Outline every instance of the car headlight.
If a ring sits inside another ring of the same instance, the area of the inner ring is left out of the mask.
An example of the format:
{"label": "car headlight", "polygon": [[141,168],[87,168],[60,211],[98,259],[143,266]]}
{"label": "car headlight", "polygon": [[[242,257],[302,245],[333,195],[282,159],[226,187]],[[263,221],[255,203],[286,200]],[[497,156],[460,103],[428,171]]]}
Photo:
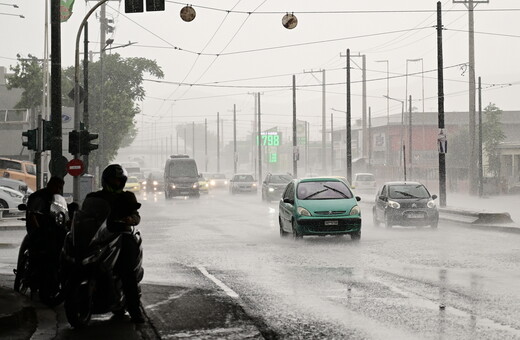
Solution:
{"label": "car headlight", "polygon": [[270,192],[274,192],[275,189],[271,187],[269,187],[268,191]]}
{"label": "car headlight", "polygon": [[199,185],[197,182],[193,184],[192,187],[194,189],[198,188],[199,186]]}
{"label": "car headlight", "polygon": [[353,207],[350,212],[349,215],[359,215],[361,214],[361,210],[358,205],[357,205]]}
{"label": "car headlight", "polygon": [[388,200],[390,201],[387,202],[387,206],[394,209],[398,209],[400,208],[400,204],[397,202]]}
{"label": "car headlight", "polygon": [[143,181],[142,184],[142,185],[146,185],[147,183],[147,181]]}
{"label": "car headlight", "polygon": [[224,180],[224,184],[227,185],[228,183],[227,179],[225,182]]}
{"label": "car headlight", "polygon": [[23,195],[19,195],[15,193],[8,191],[3,191],[8,194],[12,197],[14,198],[23,199]]}
{"label": "car headlight", "polygon": [[252,186],[255,187],[258,185],[255,183],[253,183]]}
{"label": "car headlight", "polygon": [[434,200],[430,200],[429,202],[428,200],[427,206],[428,208],[432,208],[432,209],[436,207],[435,201]]}
{"label": "car headlight", "polygon": [[213,187],[215,185],[215,181],[213,180],[211,180],[210,183]]}
{"label": "car headlight", "polygon": [[302,216],[311,216],[310,212],[306,209],[302,207],[298,207],[297,210],[298,214],[300,214]]}
{"label": "car headlight", "polygon": [[171,184],[171,188],[174,189],[176,188],[175,184]]}
{"label": "car headlight", "polygon": [[[158,185],[158,182],[157,181],[153,181],[153,185],[156,185],[154,186]],[[146,183],[145,182],[145,184],[146,184]]]}

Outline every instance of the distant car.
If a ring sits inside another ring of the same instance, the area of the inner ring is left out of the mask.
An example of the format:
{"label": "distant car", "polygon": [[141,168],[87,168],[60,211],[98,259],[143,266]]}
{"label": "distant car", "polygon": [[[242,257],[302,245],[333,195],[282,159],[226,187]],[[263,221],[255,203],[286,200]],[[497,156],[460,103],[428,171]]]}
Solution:
{"label": "distant car", "polygon": [[361,210],[357,203],[361,199],[354,195],[345,182],[337,178],[331,177],[295,179],[288,184],[279,203],[279,220],[280,236],[285,237],[292,233],[294,239],[299,239],[307,235],[321,236],[326,235],[340,235],[349,234],[352,240],[357,241],[361,239]]}
{"label": "distant car", "polygon": [[7,178],[1,178],[0,176],[0,186],[7,187],[15,190],[20,192],[25,195],[25,194],[29,194],[33,191],[29,189],[26,183],[20,180],[18,180]]}
{"label": "distant car", "polygon": [[279,200],[281,197],[284,190],[287,185],[293,178],[290,174],[274,174],[268,173],[266,176],[262,184],[262,200],[264,201]]}
{"label": "distant car", "polygon": [[356,173],[353,178],[352,181],[352,189],[353,189],[357,192],[366,192],[375,193],[376,189],[376,183],[375,176],[371,173]]}
{"label": "distant car", "polygon": [[430,226],[437,229],[438,224],[439,214],[435,200],[437,196],[431,194],[424,185],[418,182],[385,182],[377,192],[373,209],[373,222],[376,227],[382,222],[388,229],[395,225],[410,226]]}
{"label": "distant car", "polygon": [[229,190],[231,194],[242,193],[257,193],[257,184],[252,174],[235,174],[230,181]]}
{"label": "distant car", "polygon": [[162,191],[164,188],[164,175],[162,171],[151,171],[146,178],[146,179],[141,182],[141,190],[147,192],[147,193],[156,192]]}
{"label": "distant car", "polygon": [[199,192],[202,193],[208,194],[209,192],[209,183],[207,179],[206,179],[202,173],[201,175],[200,173],[198,182],[199,184]]}
{"label": "distant car", "polygon": [[227,188],[229,183],[228,179],[227,179],[225,174],[221,173],[213,173],[211,174],[207,174],[206,177],[209,183],[209,187],[213,189],[223,188]]}
{"label": "distant car", "polygon": [[137,177],[133,176],[129,176],[126,182],[124,189],[125,191],[138,192],[141,190],[141,185]]}
{"label": "distant car", "polygon": [[2,211],[4,215],[9,214],[18,213],[18,205],[24,203],[24,194],[16,190],[6,187],[0,187],[0,211]]}
{"label": "distant car", "polygon": [[196,199],[200,197],[199,185],[198,181],[199,177],[199,173],[195,159],[191,158],[187,155],[180,154],[178,155],[171,155],[169,159],[165,160],[164,177],[165,198],[170,199],[177,196],[182,196]]}

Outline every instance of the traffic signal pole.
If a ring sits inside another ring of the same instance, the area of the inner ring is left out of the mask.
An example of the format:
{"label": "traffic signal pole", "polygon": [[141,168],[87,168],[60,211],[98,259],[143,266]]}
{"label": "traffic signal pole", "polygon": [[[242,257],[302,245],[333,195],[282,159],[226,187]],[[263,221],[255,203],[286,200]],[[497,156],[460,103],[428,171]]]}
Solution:
{"label": "traffic signal pole", "polygon": [[61,88],[61,31],[60,8],[60,0],[52,0],[50,9],[51,21],[51,115],[50,119],[53,126],[53,133],[51,153],[51,158],[50,171],[53,176],[57,176],[64,177],[65,174],[62,162],[57,161],[63,158],[62,151],[62,111]]}
{"label": "traffic signal pole", "polygon": [[[81,23],[77,33],[75,45],[75,63],[74,86],[74,131],[80,131],[81,114],[80,111],[80,84],[79,86],[80,71],[79,67],[80,61],[80,56],[79,49],[81,34],[86,24],[89,17],[94,11],[108,0],[101,0],[96,4],[94,5],[86,15]],[[73,176],[73,201],[79,204],[80,198],[80,180],[79,176]],[[77,151],[74,155],[74,159],[80,159],[80,154],[79,150],[75,150]],[[59,6],[59,0],[55,0],[58,4]],[[61,114],[59,118],[61,123]],[[60,144],[60,151],[61,149],[61,142]],[[61,133],[61,127],[60,129],[60,135]],[[59,7],[58,10],[59,13]]]}

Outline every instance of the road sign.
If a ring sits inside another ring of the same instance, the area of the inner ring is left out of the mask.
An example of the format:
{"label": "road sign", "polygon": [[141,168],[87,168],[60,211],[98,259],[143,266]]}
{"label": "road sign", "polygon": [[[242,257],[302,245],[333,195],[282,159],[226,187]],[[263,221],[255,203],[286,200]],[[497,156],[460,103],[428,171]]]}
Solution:
{"label": "road sign", "polygon": [[71,159],[67,164],[66,168],[68,173],[72,176],[80,176],[84,171],[84,162],[79,159]]}

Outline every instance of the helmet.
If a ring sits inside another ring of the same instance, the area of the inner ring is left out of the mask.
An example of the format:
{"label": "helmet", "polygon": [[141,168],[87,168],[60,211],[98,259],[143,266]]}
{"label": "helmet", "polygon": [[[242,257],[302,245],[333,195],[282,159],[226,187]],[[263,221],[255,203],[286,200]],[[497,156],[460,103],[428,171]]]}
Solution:
{"label": "helmet", "polygon": [[[121,191],[124,187],[126,183],[127,179],[127,173],[125,169],[121,165],[117,164],[112,164],[107,166],[104,170],[102,174],[102,185],[103,189],[106,189],[114,191]],[[118,183],[114,183],[114,179],[119,179]]]}

